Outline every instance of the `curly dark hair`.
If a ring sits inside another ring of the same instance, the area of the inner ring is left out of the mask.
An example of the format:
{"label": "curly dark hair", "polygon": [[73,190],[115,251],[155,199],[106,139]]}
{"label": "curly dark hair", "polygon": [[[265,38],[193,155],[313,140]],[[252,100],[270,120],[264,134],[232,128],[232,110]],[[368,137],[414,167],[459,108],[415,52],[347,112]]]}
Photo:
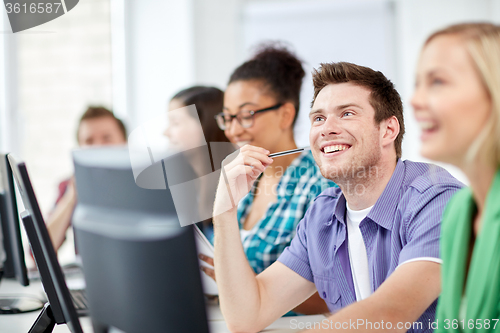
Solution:
{"label": "curly dark hair", "polygon": [[290,102],[294,104],[295,111],[294,125],[298,115],[300,104],[300,95],[303,77],[305,76],[305,72],[302,66],[302,61],[285,46],[282,43],[272,42],[260,44],[257,48],[257,51],[253,57],[235,69],[230,78],[228,84],[238,81],[249,81],[254,80],[262,82],[266,93],[276,98],[278,102]]}

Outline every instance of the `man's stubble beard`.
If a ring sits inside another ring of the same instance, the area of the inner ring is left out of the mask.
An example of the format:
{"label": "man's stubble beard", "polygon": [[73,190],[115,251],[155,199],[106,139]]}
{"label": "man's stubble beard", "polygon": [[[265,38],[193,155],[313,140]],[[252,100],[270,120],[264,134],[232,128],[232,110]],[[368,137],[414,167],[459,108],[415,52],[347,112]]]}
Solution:
{"label": "man's stubble beard", "polygon": [[357,184],[367,185],[378,180],[380,163],[382,154],[381,147],[377,144],[373,144],[374,149],[363,155],[359,154],[355,154],[353,158],[343,165],[337,166],[327,165],[329,166],[323,165],[319,166],[321,172],[324,177],[336,183],[339,187],[354,186],[359,185]]}

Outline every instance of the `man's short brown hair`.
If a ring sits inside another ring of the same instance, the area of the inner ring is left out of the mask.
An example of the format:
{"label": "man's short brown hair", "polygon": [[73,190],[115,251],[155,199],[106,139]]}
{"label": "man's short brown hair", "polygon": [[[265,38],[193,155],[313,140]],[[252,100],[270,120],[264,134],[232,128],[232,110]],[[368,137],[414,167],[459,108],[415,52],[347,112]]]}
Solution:
{"label": "man's short brown hair", "polygon": [[85,112],[84,112],[79,121],[76,135],[77,137],[77,141],[79,141],[79,134],[80,126],[82,122],[87,120],[100,118],[109,117],[115,120],[120,130],[123,135],[124,141],[127,141],[127,132],[125,127],[122,121],[113,114],[113,112],[106,108],[101,106],[89,106]]}
{"label": "man's short brown hair", "polygon": [[318,69],[313,70],[313,75],[314,95],[312,103],[313,105],[317,96],[322,89],[330,84],[350,83],[364,87],[371,91],[369,102],[375,111],[374,119],[376,124],[393,116],[397,117],[400,127],[400,131],[394,142],[397,158],[400,158],[402,153],[402,142],[405,131],[403,115],[403,108],[400,96],[396,90],[392,82],[388,79],[379,71],[375,71],[370,68],[345,62],[340,62],[336,63],[322,63]]}

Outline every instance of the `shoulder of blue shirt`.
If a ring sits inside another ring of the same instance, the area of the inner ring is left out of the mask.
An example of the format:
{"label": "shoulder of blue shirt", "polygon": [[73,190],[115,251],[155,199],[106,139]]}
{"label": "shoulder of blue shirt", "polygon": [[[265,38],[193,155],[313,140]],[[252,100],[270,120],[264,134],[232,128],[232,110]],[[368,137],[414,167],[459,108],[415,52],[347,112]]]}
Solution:
{"label": "shoulder of blue shirt", "polygon": [[[408,160],[403,161],[405,168],[405,176],[402,183],[407,188],[411,187],[421,193],[433,188],[437,190],[437,188],[442,188],[458,190],[466,186],[457,179],[451,175],[448,171],[441,167],[431,163],[415,162]],[[342,190],[337,186],[326,189],[317,196],[314,200],[330,198],[331,199],[338,199],[342,193]],[[427,170],[423,173],[416,172],[416,169],[421,169],[423,168]]]}

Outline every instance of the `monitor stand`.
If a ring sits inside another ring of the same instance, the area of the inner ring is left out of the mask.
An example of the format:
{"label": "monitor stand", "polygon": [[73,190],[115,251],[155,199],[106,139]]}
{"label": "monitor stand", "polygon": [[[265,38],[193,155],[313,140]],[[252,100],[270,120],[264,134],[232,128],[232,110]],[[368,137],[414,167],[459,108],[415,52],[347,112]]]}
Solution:
{"label": "monitor stand", "polygon": [[44,305],[43,309],[30,329],[28,333],[51,333],[53,330],[56,323],[54,316],[53,316],[51,308],[48,302]]}

